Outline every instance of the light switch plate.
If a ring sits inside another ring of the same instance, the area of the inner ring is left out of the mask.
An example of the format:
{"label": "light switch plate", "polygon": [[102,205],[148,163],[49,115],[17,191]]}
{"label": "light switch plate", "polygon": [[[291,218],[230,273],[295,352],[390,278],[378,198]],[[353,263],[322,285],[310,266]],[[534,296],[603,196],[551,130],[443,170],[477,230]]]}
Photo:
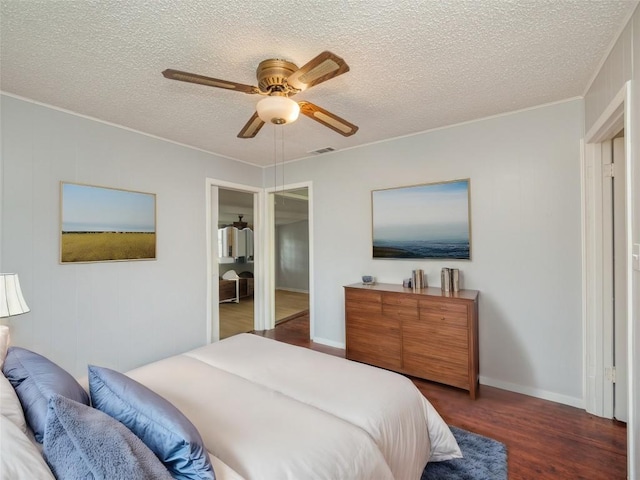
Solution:
{"label": "light switch plate", "polygon": [[640,271],[640,245],[639,243],[635,243],[634,245],[633,243],[632,254],[632,259],[633,269],[639,271]]}

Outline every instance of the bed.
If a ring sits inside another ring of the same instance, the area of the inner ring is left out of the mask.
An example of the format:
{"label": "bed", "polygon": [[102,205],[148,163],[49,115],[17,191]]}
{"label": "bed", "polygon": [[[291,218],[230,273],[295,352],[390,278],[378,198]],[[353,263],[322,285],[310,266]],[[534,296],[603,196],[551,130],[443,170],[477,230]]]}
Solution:
{"label": "bed", "polygon": [[129,371],[126,376],[158,394],[174,406],[197,428],[218,480],[275,479],[416,480],[420,478],[427,462],[461,457],[460,451],[451,432],[433,407],[407,378],[395,373],[250,334],[242,334]]}

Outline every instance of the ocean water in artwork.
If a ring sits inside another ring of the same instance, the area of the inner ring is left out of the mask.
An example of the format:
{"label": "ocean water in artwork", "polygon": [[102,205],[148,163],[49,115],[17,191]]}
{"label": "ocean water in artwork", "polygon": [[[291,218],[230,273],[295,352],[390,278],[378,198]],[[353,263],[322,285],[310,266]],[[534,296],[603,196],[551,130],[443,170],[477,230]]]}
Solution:
{"label": "ocean water in artwork", "polygon": [[373,258],[421,258],[444,259],[470,259],[470,242],[471,236],[469,206],[469,180],[455,181],[382,190],[373,190],[372,195],[372,224]]}
{"label": "ocean water in artwork", "polygon": [[376,240],[373,245],[373,258],[432,258],[455,259],[470,259],[470,246],[468,240],[408,240],[404,241],[394,240]]}

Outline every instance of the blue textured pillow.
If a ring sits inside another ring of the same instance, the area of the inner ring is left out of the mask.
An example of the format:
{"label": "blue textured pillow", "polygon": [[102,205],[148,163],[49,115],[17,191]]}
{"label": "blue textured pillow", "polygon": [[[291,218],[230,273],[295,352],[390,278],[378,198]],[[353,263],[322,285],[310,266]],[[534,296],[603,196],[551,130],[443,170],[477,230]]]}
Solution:
{"label": "blue textured pillow", "polygon": [[169,470],[175,479],[184,480],[213,480],[215,476],[204,442],[196,428],[175,406],[159,395],[125,375],[109,369],[89,365],[89,387],[93,406],[120,421],[134,433],[150,448]]}
{"label": "blue textured pillow", "polygon": [[136,436],[123,425],[103,412],[55,394],[49,399],[44,440],[44,456],[56,478],[63,479],[125,479],[148,480],[172,480],[171,475],[149,448]]}
{"label": "blue textured pillow", "polygon": [[49,399],[53,394],[59,394],[83,404],[89,405],[89,398],[86,392],[70,374],[54,363],[41,355],[19,347],[10,347],[7,353],[3,367],[3,373],[15,389],[23,409],[27,422],[32,430],[37,441],[42,443]]}

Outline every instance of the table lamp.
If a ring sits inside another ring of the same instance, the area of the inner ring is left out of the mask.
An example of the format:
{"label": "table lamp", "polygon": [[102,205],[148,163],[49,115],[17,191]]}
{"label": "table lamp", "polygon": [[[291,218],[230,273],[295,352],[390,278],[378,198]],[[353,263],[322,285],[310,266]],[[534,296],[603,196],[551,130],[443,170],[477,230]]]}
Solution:
{"label": "table lamp", "polygon": [[21,290],[18,275],[11,273],[0,273],[0,318],[9,317],[26,313],[30,311],[30,309],[26,303]]}
{"label": "table lamp", "polygon": [[[17,274],[10,274],[0,273],[0,318],[5,318],[29,312],[30,310],[25,301],[21,291],[19,280]],[[0,325],[0,368],[2,367],[7,351],[10,340],[9,337],[9,327],[5,325]]]}

